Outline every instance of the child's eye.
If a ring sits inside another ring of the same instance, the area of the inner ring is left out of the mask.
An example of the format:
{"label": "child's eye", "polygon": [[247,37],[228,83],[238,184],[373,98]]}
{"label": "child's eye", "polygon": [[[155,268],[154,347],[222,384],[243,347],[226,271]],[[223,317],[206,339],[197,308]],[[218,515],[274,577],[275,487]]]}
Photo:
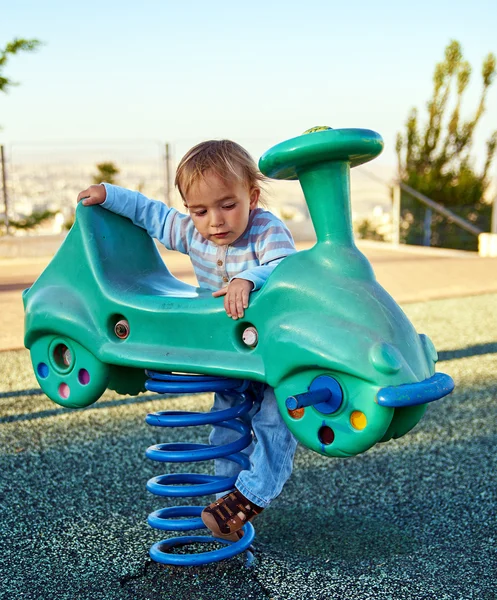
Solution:
{"label": "child's eye", "polygon": [[224,204],[223,209],[230,210],[234,208],[235,207],[235,203],[233,203],[229,204],[225,205]]}
{"label": "child's eye", "polygon": [[194,211],[195,216],[202,216],[206,214],[206,210],[201,210],[197,211]]}

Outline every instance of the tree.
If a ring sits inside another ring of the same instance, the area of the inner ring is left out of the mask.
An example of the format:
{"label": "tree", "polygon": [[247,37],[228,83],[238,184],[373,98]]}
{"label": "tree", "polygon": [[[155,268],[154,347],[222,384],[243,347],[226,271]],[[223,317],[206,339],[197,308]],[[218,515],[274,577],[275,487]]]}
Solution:
{"label": "tree", "polygon": [[[496,74],[496,57],[491,53],[484,59],[482,67],[482,91],[474,115],[465,121],[461,115],[462,100],[471,78],[471,65],[464,60],[460,43],[452,40],[446,47],[444,60],[436,65],[433,77],[433,96],[427,104],[427,120],[424,126],[419,123],[417,109],[413,108],[407,118],[405,135],[398,134],[396,146],[400,181],[448,208],[482,229],[488,231],[491,215],[491,205],[484,200],[490,182],[489,173],[497,143],[497,131],[493,132],[486,144],[486,158],[480,173],[476,172],[471,153],[475,129],[485,110],[485,99]],[[475,239],[461,240],[461,230],[438,215],[433,215],[431,244],[436,246],[473,248],[476,244]],[[422,219],[417,219],[415,213],[421,208],[403,194],[402,198],[405,242],[419,243],[419,235],[423,233]]]}
{"label": "tree", "polygon": [[56,211],[44,210],[39,211],[35,211],[30,215],[23,218],[19,220],[10,220],[10,226],[16,229],[29,230],[35,229],[39,225],[48,219],[53,218],[57,213]]}
{"label": "tree", "polygon": [[[4,76],[3,72],[10,56],[18,53],[22,51],[34,51],[43,43],[36,39],[21,39],[15,38],[2,49],[0,49],[0,92],[7,93],[8,88],[19,84]],[[35,227],[45,220],[54,215],[49,211],[33,213],[29,218],[22,221],[10,221],[9,226],[15,228],[30,229]],[[5,196],[5,211],[7,212],[7,201]],[[5,221],[7,224],[7,214]],[[6,230],[9,228],[6,225]]]}
{"label": "tree", "polygon": [[36,39],[21,39],[15,38],[14,40],[6,44],[4,48],[0,50],[0,91],[5,92],[5,94],[10,86],[19,85],[3,75],[3,70],[8,60],[10,55],[14,55],[22,51],[26,51],[30,52],[36,50],[43,43]]}
{"label": "tree", "polygon": [[102,182],[113,184],[116,182],[116,176],[121,172],[113,162],[105,162],[96,165],[98,171],[97,174],[93,176],[93,183],[99,184]]}

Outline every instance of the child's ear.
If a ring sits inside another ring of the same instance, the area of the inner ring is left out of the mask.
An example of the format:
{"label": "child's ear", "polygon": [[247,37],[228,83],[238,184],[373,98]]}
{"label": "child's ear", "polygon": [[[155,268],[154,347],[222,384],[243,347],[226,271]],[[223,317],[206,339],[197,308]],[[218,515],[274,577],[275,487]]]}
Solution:
{"label": "child's ear", "polygon": [[251,210],[256,208],[258,204],[260,196],[260,192],[261,192],[260,188],[256,187],[255,187],[251,189],[250,196],[250,208]]}

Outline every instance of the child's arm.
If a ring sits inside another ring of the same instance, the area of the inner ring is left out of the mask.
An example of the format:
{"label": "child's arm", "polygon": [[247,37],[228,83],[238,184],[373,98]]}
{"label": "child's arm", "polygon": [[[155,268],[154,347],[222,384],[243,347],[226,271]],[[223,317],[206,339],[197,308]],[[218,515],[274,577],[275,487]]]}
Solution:
{"label": "child's arm", "polygon": [[122,216],[129,218],[134,224],[146,230],[150,236],[157,239],[169,249],[179,251],[183,253],[188,253],[189,243],[193,229],[192,221],[188,215],[184,215],[175,209],[169,207],[162,202],[150,199],[138,192],[108,184],[100,184],[91,186],[78,194],[78,201],[82,200],[85,205],[101,204],[104,208]]}
{"label": "child's arm", "polygon": [[[238,274],[232,279],[227,287],[213,293],[213,297],[225,296],[224,305],[227,315],[235,320],[244,316],[244,310],[248,307],[250,293],[261,288],[277,265],[287,256],[296,252],[292,236],[286,226],[275,216],[271,215],[270,223],[266,222],[266,226],[258,237],[256,244],[256,252],[260,265],[247,269]],[[264,213],[265,221],[270,213]]]}

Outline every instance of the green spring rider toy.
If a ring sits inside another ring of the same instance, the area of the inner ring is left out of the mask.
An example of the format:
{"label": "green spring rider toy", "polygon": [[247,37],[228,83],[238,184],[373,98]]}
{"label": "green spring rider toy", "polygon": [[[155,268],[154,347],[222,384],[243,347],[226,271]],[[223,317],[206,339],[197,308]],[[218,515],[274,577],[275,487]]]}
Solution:
{"label": "green spring rider toy", "polygon": [[[419,422],[428,403],[450,394],[454,385],[449,375],[434,372],[438,354],[428,336],[417,333],[401,309],[376,280],[370,263],[354,244],[351,221],[349,170],[376,157],[383,149],[382,137],[370,130],[317,128],[270,148],[259,161],[260,170],[270,178],[300,181],[318,239],[313,248],[293,254],[280,263],[260,291],[254,292],[243,319],[234,321],[226,317],[222,301],[209,292],[183,283],[170,274],[148,234],[124,218],[99,207],[77,206],[75,225],[48,267],[23,297],[26,315],[25,340],[40,387],[53,401],[65,407],[83,408],[97,401],[107,387],[127,395],[147,389],[164,393],[235,389],[244,395],[244,381],[265,382],[275,389],[279,409],[289,429],[303,445],[328,457],[352,457],[379,443],[403,436]],[[240,433],[240,441],[222,448],[199,444],[160,444],[146,450],[149,458],[163,462],[190,462],[225,457],[245,465],[241,450],[250,444],[251,433],[237,417],[251,409],[248,396],[237,412],[217,416]],[[224,542],[221,550],[183,556],[169,551],[176,545],[213,540],[205,536],[186,536],[160,542],[151,548],[152,559],[168,564],[201,564],[230,557],[249,548],[255,534],[249,522],[239,543]],[[183,480],[168,474],[149,480],[148,490],[162,496],[203,495],[231,489],[234,482],[204,475],[185,474]],[[158,529],[180,531],[204,527],[199,517],[202,507],[165,508],[149,516],[149,523]],[[147,416],[150,425],[168,427],[210,423],[217,418],[211,413],[171,413],[167,411]]]}

